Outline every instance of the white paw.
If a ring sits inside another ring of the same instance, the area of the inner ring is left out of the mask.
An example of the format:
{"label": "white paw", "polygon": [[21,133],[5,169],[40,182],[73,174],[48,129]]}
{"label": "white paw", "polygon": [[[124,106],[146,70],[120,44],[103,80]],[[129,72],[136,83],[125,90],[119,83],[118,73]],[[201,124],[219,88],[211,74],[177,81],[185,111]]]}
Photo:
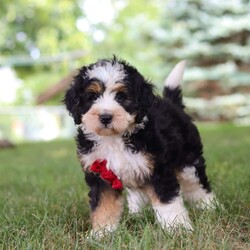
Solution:
{"label": "white paw", "polygon": [[213,193],[208,193],[206,194],[201,198],[197,201],[193,201],[195,202],[195,207],[199,209],[209,209],[213,210],[217,207],[219,206],[219,202],[218,201]]}
{"label": "white paw", "polygon": [[163,228],[167,229],[168,231],[172,231],[172,230],[177,228],[178,227],[183,227],[188,230],[192,231],[193,229],[186,209],[183,204],[182,198],[178,196],[175,200],[168,204],[164,204],[154,205],[153,207],[155,211],[157,219]]}
{"label": "white paw", "polygon": [[105,237],[108,236],[109,236],[115,231],[116,227],[114,226],[105,226],[107,227],[96,229],[92,229],[87,236],[87,239],[91,239],[100,240]]}
{"label": "white paw", "polygon": [[159,217],[157,218],[163,229],[168,229],[166,230],[171,231],[177,228],[182,227],[186,229],[186,230],[193,231],[193,227],[192,226],[189,218],[188,215],[178,214],[174,213],[172,213],[167,217],[164,218],[162,217],[157,216]]}

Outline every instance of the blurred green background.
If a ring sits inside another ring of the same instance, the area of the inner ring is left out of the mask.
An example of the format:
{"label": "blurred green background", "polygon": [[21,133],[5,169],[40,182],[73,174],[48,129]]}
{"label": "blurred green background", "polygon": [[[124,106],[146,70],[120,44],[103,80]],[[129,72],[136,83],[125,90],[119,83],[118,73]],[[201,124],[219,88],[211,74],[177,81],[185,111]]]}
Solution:
{"label": "blurred green background", "polygon": [[59,1],[51,0],[12,0],[8,1],[0,0],[0,28],[1,32],[0,41],[0,138],[7,137],[15,141],[32,140],[48,140],[60,137],[71,137],[73,132],[72,124],[61,104],[62,95],[71,82],[76,69],[103,57],[110,57],[114,54],[136,66],[140,72],[155,83],[160,94],[165,78],[176,62],[187,59],[187,68],[184,79],[183,87],[185,96],[185,102],[189,111],[196,119],[204,121],[231,121],[237,124],[250,125],[250,2],[246,0],[211,1],[203,0],[184,0],[180,1],[166,0],[70,0],[63,0]]}
{"label": "blurred green background", "polygon": [[[250,127],[250,0],[244,0],[55,0],[0,0],[0,198],[0,249],[250,249],[249,233],[250,175],[249,169]],[[75,131],[72,118],[67,113],[61,102],[65,91],[69,86],[77,69],[104,57],[112,57],[113,54],[130,62],[147,78],[151,79],[161,94],[164,79],[177,62],[184,59],[188,61],[184,77],[183,87],[187,111],[199,122],[198,126],[204,143],[204,152],[213,189],[222,207],[214,212],[206,211],[202,212],[189,207],[189,211],[195,230],[192,234],[177,234],[173,236],[160,229],[155,222],[152,211],[146,209],[142,216],[135,217],[127,214],[126,208],[120,227],[114,236],[105,238],[103,242],[89,241],[85,236],[89,234],[90,227],[87,186],[82,181],[81,169],[77,160],[73,139]],[[16,145],[11,150],[1,150]]]}

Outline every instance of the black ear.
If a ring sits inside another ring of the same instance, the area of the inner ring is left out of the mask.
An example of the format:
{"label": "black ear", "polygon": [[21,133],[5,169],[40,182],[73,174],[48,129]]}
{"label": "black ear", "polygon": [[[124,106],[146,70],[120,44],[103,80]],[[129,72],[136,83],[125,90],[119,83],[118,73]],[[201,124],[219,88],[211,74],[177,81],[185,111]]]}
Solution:
{"label": "black ear", "polygon": [[80,118],[79,106],[80,98],[79,93],[77,87],[75,83],[73,83],[70,88],[66,91],[65,96],[63,101],[67,109],[72,117],[73,117],[75,124],[80,124],[81,122]]}
{"label": "black ear", "polygon": [[143,109],[148,110],[152,104],[154,97],[154,91],[153,86],[150,82],[146,81],[144,81],[143,85],[142,83],[141,92],[139,98],[139,104]]}
{"label": "black ear", "polygon": [[75,124],[80,124],[81,122],[81,105],[82,99],[84,91],[85,80],[84,77],[86,69],[84,66],[80,71],[78,75],[74,77],[73,83],[71,84],[70,88],[66,91],[65,96],[63,100],[63,102],[65,105],[71,116],[73,117]]}
{"label": "black ear", "polygon": [[155,97],[153,87],[153,85],[149,82],[143,79],[143,81],[140,85],[138,100],[139,111],[137,119],[139,121],[141,121],[148,112],[149,107],[150,108]]}
{"label": "black ear", "polygon": [[136,111],[137,114],[135,119],[136,123],[140,123],[145,116],[148,112],[148,110],[151,106],[154,99],[154,96],[153,85],[148,81],[140,74],[136,68],[130,65],[124,61],[122,61],[126,74],[126,78],[125,79],[128,85],[135,100]]}

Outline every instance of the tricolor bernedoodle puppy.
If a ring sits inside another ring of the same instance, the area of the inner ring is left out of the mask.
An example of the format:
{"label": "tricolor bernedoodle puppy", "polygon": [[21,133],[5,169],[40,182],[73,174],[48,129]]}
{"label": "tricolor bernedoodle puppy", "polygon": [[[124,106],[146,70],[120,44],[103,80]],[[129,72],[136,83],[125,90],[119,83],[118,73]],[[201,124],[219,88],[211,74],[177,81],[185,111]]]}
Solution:
{"label": "tricolor bernedoodle puppy", "polygon": [[185,65],[184,61],[177,64],[165,81],[163,97],[155,96],[152,83],[144,78],[135,68],[124,61],[115,57],[111,59],[104,59],[88,66],[82,67],[65,96],[64,102],[78,128],[76,140],[78,157],[85,174],[85,178],[91,192],[89,192],[92,224],[92,234],[99,234],[105,231],[112,232],[117,228],[124,206],[122,191],[126,188],[129,211],[137,214],[145,204],[151,203],[157,220],[164,229],[171,230],[179,226],[192,230],[187,210],[184,206],[183,199],[202,208],[214,206],[215,198],[211,190],[205,171],[205,161],[203,155],[203,147],[199,133],[190,116],[185,113],[180,85],[183,76]]}

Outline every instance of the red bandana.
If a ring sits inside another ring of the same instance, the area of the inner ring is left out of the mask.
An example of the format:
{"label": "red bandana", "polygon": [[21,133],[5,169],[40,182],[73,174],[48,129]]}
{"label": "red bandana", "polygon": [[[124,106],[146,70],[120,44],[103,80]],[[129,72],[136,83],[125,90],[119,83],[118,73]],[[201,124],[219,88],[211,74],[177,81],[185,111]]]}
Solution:
{"label": "red bandana", "polygon": [[113,172],[112,170],[109,170],[106,168],[107,160],[95,160],[91,166],[90,165],[90,170],[96,173],[99,173],[101,177],[102,178],[110,183],[113,189],[117,189],[118,190],[123,189],[123,187],[122,183],[118,178]]}

